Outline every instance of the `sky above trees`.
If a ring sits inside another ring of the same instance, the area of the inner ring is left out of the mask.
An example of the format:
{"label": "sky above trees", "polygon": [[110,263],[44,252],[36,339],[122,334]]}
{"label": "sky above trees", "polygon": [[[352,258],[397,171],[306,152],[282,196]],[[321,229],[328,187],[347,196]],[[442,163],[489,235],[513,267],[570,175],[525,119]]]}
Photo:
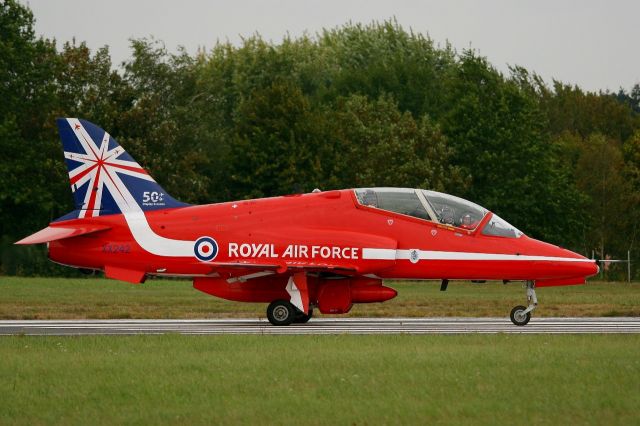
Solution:
{"label": "sky above trees", "polygon": [[333,0],[311,1],[287,0],[272,1],[250,0],[227,1],[115,0],[109,1],[87,0],[30,0],[22,2],[31,7],[36,17],[35,33],[59,40],[60,46],[74,37],[85,42],[93,50],[108,44],[113,61],[117,64],[131,57],[130,38],[153,37],[165,42],[170,51],[183,44],[192,54],[199,47],[212,48],[217,40],[240,44],[242,38],[258,33],[266,40],[280,42],[287,33],[295,37],[307,32],[312,34],[350,22],[367,23],[395,18],[404,28],[428,35],[439,45],[449,42],[458,50],[472,47],[488,58],[499,71],[507,72],[509,65],[519,65],[537,73],[547,80],[554,78],[590,91],[607,90],[616,92],[621,88],[627,90],[640,81],[640,57],[637,53],[639,2],[634,0],[608,1],[587,0],[533,1],[491,0],[433,1]]}

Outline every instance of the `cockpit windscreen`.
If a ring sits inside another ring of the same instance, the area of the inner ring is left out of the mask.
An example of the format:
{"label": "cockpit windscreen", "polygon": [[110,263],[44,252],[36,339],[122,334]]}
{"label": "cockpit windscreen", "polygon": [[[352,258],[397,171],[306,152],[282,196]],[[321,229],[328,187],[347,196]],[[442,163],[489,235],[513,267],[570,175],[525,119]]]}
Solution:
{"label": "cockpit windscreen", "polygon": [[421,191],[431,206],[436,216],[436,219],[441,223],[466,229],[475,229],[479,224],[488,211],[480,206],[464,199],[447,194],[426,190]]}

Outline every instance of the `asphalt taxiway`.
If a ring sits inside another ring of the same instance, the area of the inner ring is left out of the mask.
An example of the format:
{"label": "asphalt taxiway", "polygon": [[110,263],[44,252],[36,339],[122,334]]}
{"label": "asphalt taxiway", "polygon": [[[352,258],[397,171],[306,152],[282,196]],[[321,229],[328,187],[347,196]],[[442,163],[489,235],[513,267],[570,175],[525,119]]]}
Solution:
{"label": "asphalt taxiway", "polygon": [[173,333],[186,334],[265,334],[273,335],[342,334],[439,334],[490,333],[551,334],[588,333],[640,333],[640,318],[533,318],[528,325],[521,327],[513,325],[508,318],[322,318],[312,319],[308,324],[296,324],[284,327],[274,327],[265,320],[249,319],[167,320],[163,319],[89,320],[6,320],[0,321],[0,335],[116,335]]}

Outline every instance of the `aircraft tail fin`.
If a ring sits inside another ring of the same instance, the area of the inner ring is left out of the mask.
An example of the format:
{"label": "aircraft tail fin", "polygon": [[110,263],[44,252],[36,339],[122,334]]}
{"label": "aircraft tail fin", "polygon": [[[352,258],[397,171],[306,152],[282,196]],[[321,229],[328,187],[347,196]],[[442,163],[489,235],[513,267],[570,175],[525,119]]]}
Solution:
{"label": "aircraft tail fin", "polygon": [[106,131],[88,121],[74,118],[58,118],[57,123],[64,150],[65,162],[67,166],[76,209],[58,220],[63,220],[122,213],[133,211],[144,211],[178,207],[187,205],[176,200],[167,193]]}

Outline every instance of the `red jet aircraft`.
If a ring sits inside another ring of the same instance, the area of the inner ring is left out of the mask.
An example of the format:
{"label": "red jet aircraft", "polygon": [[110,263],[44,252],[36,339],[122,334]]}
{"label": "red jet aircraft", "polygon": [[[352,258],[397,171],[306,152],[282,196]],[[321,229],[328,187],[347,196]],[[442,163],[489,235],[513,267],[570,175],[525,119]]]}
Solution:
{"label": "red jet aircraft", "polygon": [[529,306],[516,306],[511,312],[511,319],[515,325],[526,325],[537,302],[534,287],[582,284],[599,270],[594,261],[562,248],[530,238],[493,213],[471,202],[449,195],[428,190],[401,188],[368,188],[341,190],[196,206],[184,204],[174,199],[105,131],[85,120],[66,118],[58,121],[72,191],[77,209],[53,222],[46,228],[22,240],[16,244],[47,243],[49,259],[57,263],[85,270],[101,270],[109,278],[141,284],[147,276],[179,276],[191,278],[195,288],[211,295],[234,301],[268,303],[267,316],[273,325],[288,325],[294,322],[308,322],[315,307],[323,313],[348,313],[354,303],[382,302],[394,298],[397,291],[383,285],[385,279],[441,279],[441,290],[446,290],[449,279],[525,281]]}

